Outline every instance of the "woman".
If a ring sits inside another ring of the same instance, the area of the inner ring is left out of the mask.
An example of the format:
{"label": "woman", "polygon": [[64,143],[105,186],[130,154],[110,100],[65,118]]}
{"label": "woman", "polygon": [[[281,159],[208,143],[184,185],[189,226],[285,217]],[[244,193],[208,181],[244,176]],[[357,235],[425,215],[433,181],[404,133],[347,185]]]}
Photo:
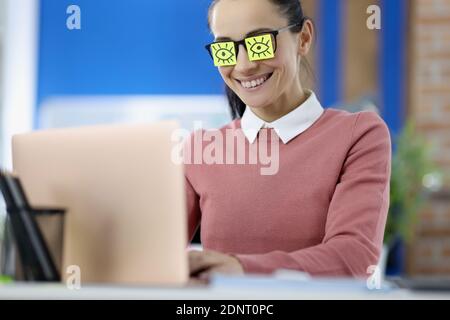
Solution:
{"label": "woman", "polygon": [[[227,94],[234,121],[219,130],[225,136],[225,131],[240,132],[245,136],[244,150],[251,153],[251,148],[257,145],[261,147],[274,139],[279,142],[272,151],[278,153],[278,167],[275,174],[261,175],[260,166],[245,164],[186,164],[185,168],[190,240],[201,223],[201,237],[204,251],[190,251],[189,258],[191,275],[206,279],[212,272],[233,273],[270,273],[278,269],[292,269],[309,273],[314,276],[364,276],[369,266],[376,265],[380,255],[389,203],[389,189],[391,146],[388,128],[379,116],[373,112],[350,113],[334,109],[323,109],[313,92],[303,88],[301,81],[301,68],[313,42],[314,28],[312,22],[304,16],[299,0],[215,0],[209,11],[209,24],[216,41],[206,47],[227,86]],[[194,143],[194,134],[188,142]],[[261,133],[267,129],[267,136]]]}

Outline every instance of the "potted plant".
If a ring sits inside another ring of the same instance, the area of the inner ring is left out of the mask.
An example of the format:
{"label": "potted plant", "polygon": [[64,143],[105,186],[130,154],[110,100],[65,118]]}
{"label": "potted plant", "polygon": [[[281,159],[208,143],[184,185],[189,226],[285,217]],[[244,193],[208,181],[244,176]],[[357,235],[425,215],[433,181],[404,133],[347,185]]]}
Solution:
{"label": "potted plant", "polygon": [[394,149],[392,157],[390,189],[390,206],[386,226],[384,241],[385,246],[388,252],[386,259],[386,274],[391,275],[399,275],[403,273],[404,267],[405,244],[411,241],[419,213],[426,199],[427,191],[424,185],[424,181],[431,180],[437,181],[439,176],[438,172],[432,163],[430,153],[430,146],[420,134],[416,130],[415,126],[412,121],[408,121],[401,132],[394,140]]}
{"label": "potted plant", "polygon": [[[4,228],[5,216],[3,215],[1,211],[0,212],[0,267],[4,266],[3,265],[3,260],[2,262],[3,254],[3,246]],[[7,276],[2,274],[3,268],[0,268],[0,285],[3,284],[11,282],[11,277]],[[1,207],[1,203],[0,205]]]}

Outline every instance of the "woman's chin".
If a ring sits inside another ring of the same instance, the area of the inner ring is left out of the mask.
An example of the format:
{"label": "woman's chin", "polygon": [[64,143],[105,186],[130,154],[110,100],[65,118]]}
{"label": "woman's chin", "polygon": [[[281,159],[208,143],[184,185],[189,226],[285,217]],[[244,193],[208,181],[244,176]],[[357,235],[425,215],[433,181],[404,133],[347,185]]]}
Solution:
{"label": "woman's chin", "polygon": [[251,107],[253,109],[260,109],[264,108],[267,104],[267,99],[245,99],[247,100],[243,100],[246,105]]}

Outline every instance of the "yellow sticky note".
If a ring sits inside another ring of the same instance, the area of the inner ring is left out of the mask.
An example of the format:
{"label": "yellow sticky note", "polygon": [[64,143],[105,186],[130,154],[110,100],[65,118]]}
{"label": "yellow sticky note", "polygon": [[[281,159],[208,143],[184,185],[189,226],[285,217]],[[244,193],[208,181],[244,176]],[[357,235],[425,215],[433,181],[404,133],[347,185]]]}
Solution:
{"label": "yellow sticky note", "polygon": [[248,56],[250,61],[254,61],[261,60],[270,59],[275,57],[274,50],[274,46],[272,36],[271,34],[264,35],[258,36],[248,38],[245,40],[247,49]]}
{"label": "yellow sticky note", "polygon": [[232,66],[236,64],[236,59],[235,46],[233,42],[222,42],[218,43],[215,43],[211,45],[211,52],[213,57],[214,63],[214,65],[218,67],[227,66]]}

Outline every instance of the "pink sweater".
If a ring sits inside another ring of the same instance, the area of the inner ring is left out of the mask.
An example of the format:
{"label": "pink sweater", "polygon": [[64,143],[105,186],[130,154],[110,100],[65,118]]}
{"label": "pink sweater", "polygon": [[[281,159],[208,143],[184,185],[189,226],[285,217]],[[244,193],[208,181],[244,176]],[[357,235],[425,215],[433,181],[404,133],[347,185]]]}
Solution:
{"label": "pink sweater", "polygon": [[[375,112],[350,113],[334,109],[326,109],[320,118],[308,129],[286,144],[279,142],[279,168],[276,175],[261,175],[262,164],[186,164],[185,169],[189,235],[191,240],[200,223],[203,248],[235,255],[244,267],[246,273],[269,273],[281,268],[303,271],[315,276],[364,276],[369,266],[377,264],[381,249],[389,204],[389,190],[391,151],[390,135],[387,126]],[[219,130],[225,135],[225,129],[241,131],[240,120],[236,120]],[[275,139],[279,139],[273,129],[263,129],[275,134]],[[249,150],[249,142],[245,139],[245,149]],[[193,143],[194,133],[189,140]],[[261,139],[253,143],[263,143]]]}

